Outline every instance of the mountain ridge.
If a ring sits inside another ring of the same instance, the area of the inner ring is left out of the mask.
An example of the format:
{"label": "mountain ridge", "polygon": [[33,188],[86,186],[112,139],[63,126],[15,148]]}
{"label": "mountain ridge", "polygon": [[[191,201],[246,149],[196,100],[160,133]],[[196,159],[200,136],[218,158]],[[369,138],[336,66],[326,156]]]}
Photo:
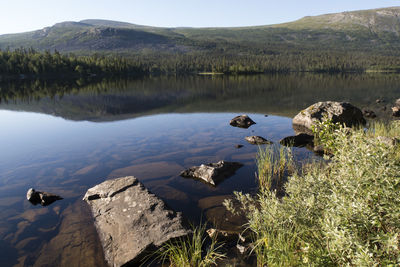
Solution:
{"label": "mountain ridge", "polygon": [[70,52],[86,54],[99,52],[148,54],[149,53],[196,53],[200,52],[223,53],[256,53],[261,50],[298,49],[320,49],[377,51],[382,50],[400,50],[400,6],[357,11],[350,11],[313,16],[307,16],[295,21],[280,24],[238,27],[209,27],[205,28],[183,27],[156,27],[117,21],[98,19],[87,19],[79,21],[68,21],[57,23],[52,26],[29,32],[13,34],[0,35],[0,49],[30,47],[40,50],[57,50],[61,52]]}

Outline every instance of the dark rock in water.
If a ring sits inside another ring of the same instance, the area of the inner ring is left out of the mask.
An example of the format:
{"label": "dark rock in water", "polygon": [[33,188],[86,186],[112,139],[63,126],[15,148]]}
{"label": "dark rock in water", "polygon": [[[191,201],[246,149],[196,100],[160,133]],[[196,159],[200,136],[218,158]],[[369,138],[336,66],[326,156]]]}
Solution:
{"label": "dark rock in water", "polygon": [[265,113],[264,117],[268,117],[267,113],[266,115]]}
{"label": "dark rock in water", "polygon": [[292,122],[294,126],[300,126],[299,129],[302,127],[310,131],[311,131],[316,122],[321,122],[325,115],[328,119],[332,119],[333,123],[339,123],[344,124],[348,127],[366,123],[361,110],[354,106],[349,103],[343,102],[339,102],[327,101],[325,102],[320,102],[316,103],[301,111],[294,117]]}
{"label": "dark rock in water", "polygon": [[400,108],[396,106],[394,107],[392,107],[392,116],[396,117],[400,117]]}
{"label": "dark rock in water", "polygon": [[237,116],[230,121],[230,125],[236,127],[245,128],[249,128],[251,125],[256,124],[248,115],[242,114],[244,115]]}
{"label": "dark rock in water", "polygon": [[279,141],[280,144],[286,146],[303,147],[313,143],[314,139],[314,136],[303,133],[293,136],[289,136],[284,138]]}
{"label": "dark rock in water", "polygon": [[83,199],[88,203],[91,208],[99,236],[102,243],[106,260],[110,266],[134,265],[139,263],[148,252],[159,247],[168,240],[186,235],[190,233],[183,225],[181,213],[177,213],[167,208],[163,201],[149,192],[134,176],[129,176],[106,181],[89,189]]}
{"label": "dark rock in water", "polygon": [[237,147],[238,149],[244,147],[242,146],[244,145],[239,144],[235,145],[236,149]]}
{"label": "dark rock in water", "polygon": [[367,117],[368,118],[376,118],[376,115],[374,111],[369,109],[363,109],[362,112],[363,112],[363,116]]}
{"label": "dark rock in water", "polygon": [[63,199],[63,198],[57,195],[46,192],[36,191],[35,189],[31,188],[27,191],[27,200],[31,202],[34,205],[40,204],[43,206],[47,206],[51,204],[57,200],[59,200]]}
{"label": "dark rock in water", "polygon": [[249,142],[251,144],[255,145],[268,144],[272,144],[272,142],[267,140],[264,138],[260,136],[249,136],[245,137],[245,140]]}
{"label": "dark rock in water", "polygon": [[236,170],[243,166],[243,164],[236,162],[218,161],[220,162],[215,163],[203,164],[199,166],[194,166],[184,171],[179,174],[183,177],[194,178],[200,179],[214,186],[218,183],[222,181],[222,180],[231,176],[236,172]]}

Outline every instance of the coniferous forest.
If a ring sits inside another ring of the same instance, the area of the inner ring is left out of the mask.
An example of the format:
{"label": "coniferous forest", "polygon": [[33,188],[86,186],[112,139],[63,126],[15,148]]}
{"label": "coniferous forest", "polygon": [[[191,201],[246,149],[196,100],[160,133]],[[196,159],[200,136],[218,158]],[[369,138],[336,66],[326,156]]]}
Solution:
{"label": "coniferous forest", "polygon": [[62,54],[56,50],[41,52],[31,49],[18,48],[20,49],[0,51],[0,75],[7,76],[19,76],[23,75],[36,77],[45,76],[65,76],[80,77],[93,75],[106,76],[140,75],[153,74],[189,74],[206,72],[230,74],[279,73],[299,72],[342,73],[354,72],[359,73],[372,71],[395,72],[400,71],[400,57],[383,54],[370,54],[366,52],[325,51],[279,51],[268,54],[250,54],[244,55],[229,53],[230,54],[204,53],[183,54],[155,53],[148,55],[123,55],[112,54],[108,55],[102,54],[96,54],[84,56],[79,56],[72,54]]}

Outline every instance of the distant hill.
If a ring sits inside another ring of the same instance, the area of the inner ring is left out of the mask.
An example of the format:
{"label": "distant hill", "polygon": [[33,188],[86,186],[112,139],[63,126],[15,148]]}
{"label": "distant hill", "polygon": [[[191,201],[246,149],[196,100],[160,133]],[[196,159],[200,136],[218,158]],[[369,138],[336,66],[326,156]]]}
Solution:
{"label": "distant hill", "polygon": [[337,13],[303,18],[294,22],[272,25],[247,27],[215,28],[167,28],[138,25],[124,22],[90,19],[77,22],[62,22],[36,31],[14,34],[0,35],[0,49],[24,47],[30,47],[41,50],[56,49],[62,52],[72,52],[84,54],[98,52],[147,54],[156,52],[167,53],[195,53],[200,52],[245,54],[250,53],[274,53],[283,49],[306,49],[311,50],[318,49],[323,50],[330,49],[347,51],[352,50],[374,51],[378,52],[387,51],[400,51],[400,7]]}

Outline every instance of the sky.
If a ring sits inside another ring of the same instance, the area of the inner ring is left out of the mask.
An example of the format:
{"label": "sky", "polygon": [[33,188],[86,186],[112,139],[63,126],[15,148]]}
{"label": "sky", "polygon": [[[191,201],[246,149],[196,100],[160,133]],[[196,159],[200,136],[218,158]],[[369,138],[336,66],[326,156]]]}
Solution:
{"label": "sky", "polygon": [[166,27],[178,27],[182,26],[193,27],[223,27],[264,25],[281,23],[295,20],[305,16],[356,10],[396,6],[400,6],[400,0],[395,1],[391,0],[298,0],[204,0],[116,0],[109,1],[103,0],[0,0],[1,7],[0,26],[0,34],[13,33],[35,30],[54,25],[55,23],[65,21],[77,21],[85,19],[105,19],[121,21],[144,25]]}

